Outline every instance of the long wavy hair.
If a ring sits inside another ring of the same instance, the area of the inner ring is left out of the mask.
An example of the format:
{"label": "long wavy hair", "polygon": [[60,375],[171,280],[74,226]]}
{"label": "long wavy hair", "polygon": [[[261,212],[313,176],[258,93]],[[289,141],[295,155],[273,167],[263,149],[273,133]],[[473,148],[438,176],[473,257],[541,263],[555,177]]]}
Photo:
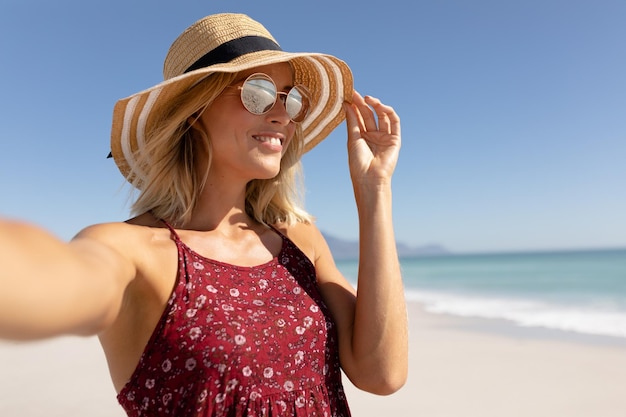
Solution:
{"label": "long wavy hair", "polygon": [[[204,186],[211,164],[211,138],[204,132],[190,125],[189,120],[200,114],[218,97],[223,90],[237,79],[238,73],[216,73],[209,76],[172,101],[168,111],[150,132],[145,147],[136,158],[137,163],[143,172],[141,185],[138,196],[131,208],[134,215],[150,211],[154,216],[167,220],[176,226],[188,223]],[[263,224],[309,222],[313,219],[305,210],[303,204],[303,184],[301,158],[303,151],[302,129],[297,125],[295,135],[282,158],[280,172],[275,178],[251,180],[247,185],[245,201],[245,210],[250,217]],[[207,154],[209,163],[204,175],[199,174],[195,166],[196,160],[195,155],[202,151]],[[202,140],[198,140],[197,134],[202,135]]]}

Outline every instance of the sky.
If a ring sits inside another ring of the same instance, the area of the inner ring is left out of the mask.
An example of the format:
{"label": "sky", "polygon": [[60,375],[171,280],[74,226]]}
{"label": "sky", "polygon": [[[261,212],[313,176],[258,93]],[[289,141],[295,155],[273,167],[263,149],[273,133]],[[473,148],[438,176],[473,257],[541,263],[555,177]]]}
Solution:
{"label": "sky", "polygon": [[[107,159],[112,109],[115,101],[161,82],[163,60],[172,41],[189,25],[206,14],[241,11],[264,24],[286,51],[328,52],[348,62],[354,74],[356,89],[393,106],[401,117],[403,146],[393,181],[393,215],[397,240],[412,246],[437,244],[458,253],[626,247],[626,3],[622,1],[540,0],[410,1],[402,0],[345,2],[321,0],[313,2],[282,1],[96,0],[0,0],[0,216],[32,221],[66,240],[88,224],[128,219],[132,195],[112,160]],[[344,123],[303,159],[306,189],[306,208],[314,215],[321,230],[343,239],[358,239],[358,222],[347,166]]]}

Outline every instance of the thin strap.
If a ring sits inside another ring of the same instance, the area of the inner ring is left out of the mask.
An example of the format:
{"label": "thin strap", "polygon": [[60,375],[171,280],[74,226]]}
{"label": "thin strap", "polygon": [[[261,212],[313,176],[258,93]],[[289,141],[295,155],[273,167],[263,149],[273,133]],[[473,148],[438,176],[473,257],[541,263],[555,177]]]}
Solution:
{"label": "thin strap", "polygon": [[267,223],[267,226],[276,233],[283,238],[286,238],[286,236],[282,233],[275,227],[271,224]]}
{"label": "thin strap", "polygon": [[172,238],[177,242],[182,242],[180,238],[173,227],[168,222],[163,219],[160,219],[160,220],[170,231]]}

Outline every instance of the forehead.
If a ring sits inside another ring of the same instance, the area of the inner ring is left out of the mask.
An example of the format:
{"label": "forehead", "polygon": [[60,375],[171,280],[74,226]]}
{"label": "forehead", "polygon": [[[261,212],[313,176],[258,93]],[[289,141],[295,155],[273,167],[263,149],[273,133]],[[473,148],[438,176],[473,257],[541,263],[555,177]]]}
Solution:
{"label": "forehead", "polygon": [[293,85],[293,69],[289,63],[277,63],[275,64],[256,67],[250,69],[239,73],[238,79],[242,80],[255,73],[263,73],[271,77],[279,89]]}

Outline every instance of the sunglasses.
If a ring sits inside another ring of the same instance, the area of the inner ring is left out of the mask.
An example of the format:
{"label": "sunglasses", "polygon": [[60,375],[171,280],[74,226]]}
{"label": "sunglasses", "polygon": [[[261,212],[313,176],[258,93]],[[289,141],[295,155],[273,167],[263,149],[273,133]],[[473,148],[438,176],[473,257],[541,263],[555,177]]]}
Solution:
{"label": "sunglasses", "polygon": [[293,87],[287,92],[279,92],[271,77],[262,73],[255,73],[246,78],[243,85],[236,87],[240,89],[240,96],[243,106],[251,113],[255,115],[261,115],[270,111],[274,106],[279,97],[283,104],[287,113],[292,121],[296,123],[302,122],[308,113],[310,106],[309,96],[306,90],[303,86],[299,85]]}

